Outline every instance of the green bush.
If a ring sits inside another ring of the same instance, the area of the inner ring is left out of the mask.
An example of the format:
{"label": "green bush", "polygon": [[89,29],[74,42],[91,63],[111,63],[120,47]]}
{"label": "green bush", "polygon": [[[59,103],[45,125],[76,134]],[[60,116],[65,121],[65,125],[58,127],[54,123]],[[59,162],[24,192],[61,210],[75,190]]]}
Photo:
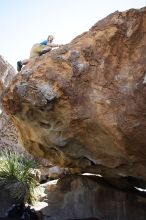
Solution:
{"label": "green bush", "polygon": [[30,173],[30,169],[35,168],[36,166],[34,159],[21,155],[15,154],[17,153],[6,152],[2,152],[0,156],[0,185],[4,187],[4,189],[9,190],[10,196],[16,200],[16,201],[23,202],[21,201],[27,202],[31,204],[33,204],[35,200],[35,188],[38,184],[36,180],[32,177]]}

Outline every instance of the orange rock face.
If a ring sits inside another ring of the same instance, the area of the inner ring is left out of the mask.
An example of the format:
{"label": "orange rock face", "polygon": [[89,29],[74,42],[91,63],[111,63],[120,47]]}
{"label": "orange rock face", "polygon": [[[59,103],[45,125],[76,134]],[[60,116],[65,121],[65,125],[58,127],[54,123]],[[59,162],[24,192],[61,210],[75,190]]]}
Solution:
{"label": "orange rock face", "polygon": [[20,131],[25,148],[31,153],[38,156],[49,159],[54,165],[59,165],[63,167],[77,167],[89,172],[99,173],[105,176],[133,176],[146,179],[146,140],[145,136],[146,132],[146,8],[138,10],[133,9],[125,12],[116,12],[95,24],[88,32],[84,33],[76,38],[70,43],[58,49],[30,61],[15,78],[5,93],[3,100],[3,105],[6,111],[11,117],[13,121]]}

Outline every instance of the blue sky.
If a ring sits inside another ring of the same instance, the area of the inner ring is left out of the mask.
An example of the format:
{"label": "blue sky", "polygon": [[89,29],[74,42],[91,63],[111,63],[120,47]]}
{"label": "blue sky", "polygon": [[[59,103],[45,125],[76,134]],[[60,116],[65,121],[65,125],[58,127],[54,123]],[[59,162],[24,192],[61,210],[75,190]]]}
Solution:
{"label": "blue sky", "polygon": [[59,43],[64,44],[69,42],[76,36],[87,30],[92,26],[99,20],[111,13],[117,10],[122,11],[131,8],[140,8],[146,6],[146,0],[0,0],[0,54],[10,63],[16,68],[16,64],[17,60],[24,59],[29,57],[29,52],[33,44],[41,41],[45,39],[50,34],[55,35],[55,43]]}

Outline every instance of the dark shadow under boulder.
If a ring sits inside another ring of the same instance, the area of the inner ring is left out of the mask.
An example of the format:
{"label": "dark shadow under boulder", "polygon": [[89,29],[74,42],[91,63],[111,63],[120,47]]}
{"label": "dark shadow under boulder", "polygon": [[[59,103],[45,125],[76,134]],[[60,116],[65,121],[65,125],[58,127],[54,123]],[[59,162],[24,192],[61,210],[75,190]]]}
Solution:
{"label": "dark shadow under boulder", "polygon": [[[124,191],[116,189],[107,183],[104,179],[99,177],[95,178],[79,175],[68,175],[58,181],[56,185],[49,185],[46,187],[47,197],[48,206],[41,210],[45,220],[55,220],[78,219],[88,219],[111,220],[146,220],[146,198],[138,195],[137,191],[131,190]],[[50,215],[51,217],[46,218]]]}

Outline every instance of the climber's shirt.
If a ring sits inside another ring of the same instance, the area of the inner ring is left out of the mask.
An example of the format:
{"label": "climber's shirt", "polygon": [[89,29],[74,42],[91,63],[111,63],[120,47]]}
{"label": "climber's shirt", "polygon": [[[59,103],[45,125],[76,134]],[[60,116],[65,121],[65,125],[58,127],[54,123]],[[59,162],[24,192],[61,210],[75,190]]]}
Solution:
{"label": "climber's shirt", "polygon": [[45,40],[40,43],[42,45],[47,45],[48,44],[48,40]]}

